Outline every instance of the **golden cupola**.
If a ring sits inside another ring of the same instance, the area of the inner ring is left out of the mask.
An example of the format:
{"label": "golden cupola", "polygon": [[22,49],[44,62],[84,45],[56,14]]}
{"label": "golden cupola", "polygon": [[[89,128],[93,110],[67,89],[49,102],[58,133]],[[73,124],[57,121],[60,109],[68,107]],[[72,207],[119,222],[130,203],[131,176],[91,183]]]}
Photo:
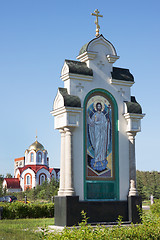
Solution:
{"label": "golden cupola", "polygon": [[37,152],[37,151],[41,150],[39,151],[44,151],[45,150],[43,145],[36,140],[35,142],[30,145],[28,149],[29,151],[33,150]]}
{"label": "golden cupola", "polygon": [[37,141],[37,135],[36,137],[36,141],[30,145],[28,149],[26,149],[25,154],[25,165],[44,165],[48,166],[49,162],[48,163],[47,151],[42,144]]}

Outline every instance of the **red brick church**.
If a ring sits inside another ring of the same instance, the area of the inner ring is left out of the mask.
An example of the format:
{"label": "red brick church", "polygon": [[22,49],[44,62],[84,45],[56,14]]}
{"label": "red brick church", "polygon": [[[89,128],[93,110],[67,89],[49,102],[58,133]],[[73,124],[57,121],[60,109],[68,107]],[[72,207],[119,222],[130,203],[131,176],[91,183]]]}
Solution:
{"label": "red brick church", "polygon": [[16,158],[14,161],[14,178],[5,178],[3,182],[3,188],[6,188],[7,192],[13,192],[24,191],[28,188],[32,188],[42,184],[45,180],[49,181],[53,178],[57,180],[59,180],[60,174],[60,169],[58,168],[49,168],[49,159],[47,156],[47,151],[42,144],[37,141],[37,137],[36,136],[36,141],[32,144],[29,147],[25,152],[25,156],[20,158]]}

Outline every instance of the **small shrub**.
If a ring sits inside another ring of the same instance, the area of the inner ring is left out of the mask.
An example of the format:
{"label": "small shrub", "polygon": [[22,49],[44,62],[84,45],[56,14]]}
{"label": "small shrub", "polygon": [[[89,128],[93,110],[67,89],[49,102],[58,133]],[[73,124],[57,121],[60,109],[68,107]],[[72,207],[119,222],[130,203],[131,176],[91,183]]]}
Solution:
{"label": "small shrub", "polygon": [[89,225],[87,225],[87,221],[86,214],[85,215],[83,211],[82,215],[83,221],[79,224],[79,228],[74,227],[73,229],[66,228],[61,232],[54,231],[53,233],[43,233],[43,239],[48,240],[59,239],[63,239],[92,240],[100,240],[121,239],[125,240],[130,239],[144,239],[151,240],[155,239],[160,239],[160,217],[156,217],[152,214],[143,214],[142,219],[142,224],[136,225],[132,224],[129,226],[121,226],[122,218],[122,216],[118,217],[118,225],[113,227],[97,226],[94,228]]}
{"label": "small shrub", "polygon": [[150,207],[152,213],[157,215],[160,216],[160,200],[155,200],[155,203],[152,205]]}
{"label": "small shrub", "polygon": [[0,206],[4,207],[3,208],[3,212],[2,217],[3,219],[7,219],[30,218],[41,218],[46,217],[46,218],[55,216],[54,215],[54,204],[52,203],[39,204],[33,203],[26,204],[22,202],[15,202],[11,203],[1,203]]}

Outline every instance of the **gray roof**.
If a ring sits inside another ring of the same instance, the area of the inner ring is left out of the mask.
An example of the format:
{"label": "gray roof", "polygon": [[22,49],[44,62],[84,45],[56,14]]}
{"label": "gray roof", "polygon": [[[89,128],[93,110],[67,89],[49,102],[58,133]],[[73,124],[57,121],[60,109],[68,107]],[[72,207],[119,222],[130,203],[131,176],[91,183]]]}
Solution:
{"label": "gray roof", "polygon": [[69,96],[68,92],[66,88],[58,88],[60,93],[63,97],[64,101],[64,106],[69,107],[81,107],[81,101],[79,97],[78,96],[70,95]]}
{"label": "gray roof", "polygon": [[87,51],[89,44],[93,41],[100,37],[103,37],[104,40],[108,42],[113,46],[115,52],[116,54],[116,51],[112,43],[110,42],[105,38],[104,37],[102,34],[101,35],[93,39],[84,45],[82,47],[79,52],[79,56],[80,55]]}
{"label": "gray roof", "polygon": [[79,55],[80,55],[87,51],[88,46],[90,42],[89,42],[85,44],[84,44],[81,49],[80,48]]}
{"label": "gray roof", "polygon": [[113,67],[113,72],[111,72],[112,78],[114,79],[126,81],[130,81],[134,82],[134,78],[132,74],[130,73],[129,69],[120,68],[116,67]]}
{"label": "gray roof", "polygon": [[65,60],[65,61],[69,68],[69,73],[71,73],[83,75],[93,76],[93,72],[92,69],[88,68],[85,62],[82,62],[70,60]]}
{"label": "gray roof", "polygon": [[142,109],[140,104],[136,101],[135,96],[131,96],[131,102],[126,102],[127,108],[127,112],[130,113],[142,114]]}

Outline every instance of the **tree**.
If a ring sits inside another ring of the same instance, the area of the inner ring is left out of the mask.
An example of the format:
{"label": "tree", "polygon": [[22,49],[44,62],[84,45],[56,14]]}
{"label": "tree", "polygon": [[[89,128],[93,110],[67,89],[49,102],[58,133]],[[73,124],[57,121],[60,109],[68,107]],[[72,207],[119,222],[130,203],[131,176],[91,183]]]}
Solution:
{"label": "tree", "polygon": [[12,178],[12,175],[9,173],[7,173],[6,176],[6,178]]}
{"label": "tree", "polygon": [[136,177],[137,175],[137,188],[139,195],[143,198],[141,199],[145,199],[145,195],[143,191],[143,189],[144,185],[142,179],[142,172],[137,170]]}
{"label": "tree", "polygon": [[4,175],[0,174],[0,196],[4,195],[3,194],[3,189],[2,184],[4,179]]}
{"label": "tree", "polygon": [[27,197],[30,201],[35,201],[37,199],[51,200],[52,196],[53,196],[57,195],[59,184],[59,182],[54,179],[50,179],[52,180],[49,182],[47,180],[42,183],[42,185],[39,185],[35,188],[31,189],[27,189],[25,192],[25,193]]}
{"label": "tree", "polygon": [[151,171],[153,172],[147,171],[138,171],[137,169],[137,189],[139,193],[139,194],[142,198],[143,199],[150,199],[151,194],[152,195],[156,198],[160,198],[160,173],[156,171]]}

